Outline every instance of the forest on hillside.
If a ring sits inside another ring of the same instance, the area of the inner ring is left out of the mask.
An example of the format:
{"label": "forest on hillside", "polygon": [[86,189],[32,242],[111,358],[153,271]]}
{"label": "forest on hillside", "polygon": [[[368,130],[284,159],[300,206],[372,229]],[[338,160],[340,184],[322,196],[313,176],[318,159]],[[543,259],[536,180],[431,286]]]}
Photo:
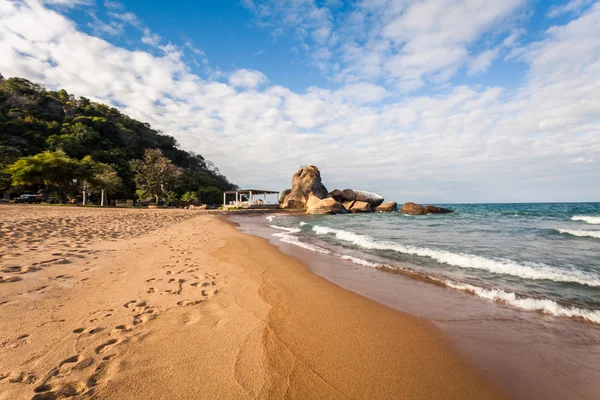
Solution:
{"label": "forest on hillside", "polygon": [[[50,191],[64,191],[63,199],[69,198],[72,202],[88,182],[88,192],[95,193],[94,188],[104,188],[101,177],[109,177],[111,199],[139,199],[150,197],[176,199],[183,197],[189,199],[196,197],[205,203],[216,204],[222,200],[222,192],[237,188],[212,163],[198,154],[181,149],[174,137],[153,129],[149,124],[138,121],[109,106],[91,101],[84,97],[78,97],[63,90],[54,91],[22,78],[14,77],[6,79],[0,74],[0,192],[23,193],[46,189]],[[158,176],[144,176],[152,173],[152,169],[144,168],[143,161],[152,159],[171,165],[171,175],[163,182],[151,181]],[[63,170],[58,178],[45,176],[59,162]],[[65,188],[51,181],[64,178],[67,183],[77,176],[82,178]],[[159,188],[153,190],[152,185]]]}

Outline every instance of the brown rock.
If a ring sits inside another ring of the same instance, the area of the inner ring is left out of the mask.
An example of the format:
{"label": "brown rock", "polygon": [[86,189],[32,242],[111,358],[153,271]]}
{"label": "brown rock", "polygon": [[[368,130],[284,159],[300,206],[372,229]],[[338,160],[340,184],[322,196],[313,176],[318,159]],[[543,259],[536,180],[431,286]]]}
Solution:
{"label": "brown rock", "polygon": [[339,202],[343,202],[344,201],[343,196],[343,192],[340,190],[336,189],[331,192],[328,194],[332,197],[337,201]]}
{"label": "brown rock", "polygon": [[391,212],[398,211],[397,203],[392,201],[393,202],[390,202],[384,203],[376,207],[374,211],[377,212]]}
{"label": "brown rock", "polygon": [[349,212],[352,207],[354,203],[354,201],[344,201],[342,204],[345,209]]}
{"label": "brown rock", "polygon": [[343,202],[356,201],[368,202],[374,207],[376,207],[383,203],[384,198],[377,194],[372,192],[356,190],[348,189],[341,191],[336,189],[329,194],[340,202],[345,203]]}
{"label": "brown rock", "polygon": [[361,201],[355,201],[351,207],[349,211],[352,213],[363,213],[372,212],[373,210],[372,206],[369,202]]}
{"label": "brown rock", "polygon": [[279,204],[281,205],[284,201],[287,196],[291,191],[291,189],[287,189],[280,193]]}
{"label": "brown rock", "polygon": [[345,213],[346,211],[342,204],[338,202],[333,198],[331,197],[324,199],[320,199],[317,201],[315,201],[316,197],[313,197],[309,200],[310,206],[307,210],[307,214],[336,214]]}
{"label": "brown rock", "polygon": [[320,199],[328,198],[329,194],[321,179],[320,172],[316,166],[308,166],[307,167],[301,168],[293,175],[292,184],[292,188],[285,198],[282,204],[282,208],[303,209],[307,209],[307,201],[311,195]]}
{"label": "brown rock", "polygon": [[401,211],[403,214],[418,215],[437,214],[450,213],[454,211],[444,208],[428,205],[424,206],[416,204],[411,202],[408,202],[403,204]]}
{"label": "brown rock", "polygon": [[356,199],[356,194],[354,190],[348,189],[344,189],[342,192],[342,197],[343,201],[355,201]]}

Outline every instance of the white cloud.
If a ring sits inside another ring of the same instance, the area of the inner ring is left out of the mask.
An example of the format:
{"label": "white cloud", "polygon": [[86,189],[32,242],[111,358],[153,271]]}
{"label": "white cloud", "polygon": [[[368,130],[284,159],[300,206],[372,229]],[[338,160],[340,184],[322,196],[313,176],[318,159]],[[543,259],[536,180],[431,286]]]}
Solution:
{"label": "white cloud", "polygon": [[552,6],[548,12],[548,17],[553,18],[566,14],[573,13],[577,13],[581,12],[584,8],[593,3],[593,0],[572,0],[567,3],[568,4]]}
{"label": "white cloud", "polygon": [[52,6],[64,7],[69,8],[85,5],[90,5],[94,4],[94,0],[42,0],[41,3]]}
{"label": "white cloud", "polygon": [[472,58],[469,63],[468,75],[478,75],[486,72],[491,66],[494,60],[498,57],[499,53],[499,49],[491,49],[487,50]]}
{"label": "white cloud", "polygon": [[255,70],[243,69],[238,69],[232,73],[229,77],[229,83],[235,87],[246,88],[256,88],[268,82],[267,78],[264,74],[260,72]]}
{"label": "white cloud", "polygon": [[[229,83],[207,80],[192,73],[184,58],[121,48],[81,32],[71,20],[36,3],[0,1],[0,71],[5,77],[20,76],[54,87],[63,87],[74,94],[119,105],[122,111],[176,137],[185,149],[196,151],[214,161],[229,178],[240,185],[282,189],[289,186],[291,175],[299,165],[314,163],[320,167],[328,189],[349,187],[377,191],[397,201],[528,201],[593,200],[600,196],[600,188],[588,183],[600,180],[600,171],[592,161],[600,158],[600,47],[600,5],[592,6],[568,24],[551,27],[538,42],[519,48],[519,59],[529,66],[522,85],[508,90],[497,86],[445,86],[434,92],[409,96],[371,82],[359,69],[344,72],[354,80],[335,89],[312,87],[300,93],[281,86],[271,85],[260,71],[240,69],[228,76]],[[349,53],[373,55],[372,74],[383,73],[386,63],[385,41],[374,39],[375,47],[347,46]],[[401,65],[415,66],[432,56],[426,51],[396,61]],[[408,76],[415,81],[456,67],[447,65],[420,76],[416,71]],[[462,62],[469,59],[460,49],[466,42],[453,42]],[[395,2],[388,12],[396,16],[405,12]]]}

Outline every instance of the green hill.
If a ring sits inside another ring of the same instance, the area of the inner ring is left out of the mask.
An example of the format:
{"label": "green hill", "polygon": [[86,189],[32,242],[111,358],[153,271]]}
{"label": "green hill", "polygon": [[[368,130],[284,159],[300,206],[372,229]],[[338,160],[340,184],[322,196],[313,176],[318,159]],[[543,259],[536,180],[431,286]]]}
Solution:
{"label": "green hill", "polygon": [[[22,78],[4,79],[0,74],[0,170],[19,159],[46,151],[62,150],[70,157],[80,160],[89,155],[95,161],[111,165],[123,181],[123,186],[112,198],[136,198],[134,176],[131,166],[132,160],[143,158],[145,149],[160,149],[164,155],[183,171],[173,191],[180,195],[186,192],[198,192],[203,201],[218,204],[222,191],[236,188],[211,162],[198,154],[182,150],[173,137],[153,129],[149,124],[138,121],[109,106],[93,102],[83,97],[77,98],[64,90],[52,91]],[[9,190],[11,177],[4,173],[0,178],[0,192]],[[35,190],[40,188],[34,186],[21,189]]]}

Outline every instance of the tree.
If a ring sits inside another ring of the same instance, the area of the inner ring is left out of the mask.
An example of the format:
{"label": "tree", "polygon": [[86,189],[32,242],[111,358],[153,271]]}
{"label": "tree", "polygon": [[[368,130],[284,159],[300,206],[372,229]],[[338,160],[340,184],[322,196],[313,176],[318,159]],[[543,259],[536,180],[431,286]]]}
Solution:
{"label": "tree", "polygon": [[63,128],[60,135],[52,135],[46,139],[46,144],[50,149],[54,150],[63,149],[69,156],[76,157],[83,157],[88,153],[90,148],[94,148],[101,139],[100,134],[84,124],[78,121],[77,123]]}
{"label": "tree", "polygon": [[182,195],[181,200],[186,202],[190,202],[190,203],[198,201],[198,198],[196,192],[190,191],[188,191]]}
{"label": "tree", "polygon": [[114,168],[107,164],[98,163],[101,164],[94,178],[94,187],[100,190],[101,196],[101,206],[104,206],[107,200],[106,195],[107,192],[113,192],[119,190],[122,185],[122,180],[119,176],[117,172]]}
{"label": "tree", "polygon": [[218,188],[214,186],[207,187],[199,188],[198,192],[200,196],[200,201],[206,204],[218,204],[222,202],[223,192]]}
{"label": "tree", "polygon": [[131,166],[135,174],[135,182],[138,190],[138,194],[142,195],[150,195],[155,197],[157,206],[159,203],[159,196],[167,193],[171,187],[175,184],[182,171],[177,167],[167,158],[163,154],[160,149],[145,149],[143,160],[133,160]]}
{"label": "tree", "polygon": [[85,205],[87,201],[87,193],[100,193],[101,197],[101,206],[104,206],[107,191],[117,191],[122,185],[122,181],[115,169],[111,166],[107,164],[94,161],[91,156],[86,156],[81,161],[82,166],[91,172],[87,178],[81,182],[81,189],[83,193],[83,204]]}
{"label": "tree", "polygon": [[11,177],[13,186],[44,185],[48,190],[56,192],[60,197],[61,204],[66,202],[69,191],[76,187],[77,181],[86,180],[90,178],[93,172],[86,168],[87,164],[75,159],[69,157],[61,150],[54,152],[44,152],[28,157],[22,158],[9,166],[6,171]]}
{"label": "tree", "polygon": [[11,185],[11,178],[10,174],[6,173],[5,171],[8,166],[17,161],[22,154],[17,148],[6,146],[0,146],[0,193],[7,191]]}

